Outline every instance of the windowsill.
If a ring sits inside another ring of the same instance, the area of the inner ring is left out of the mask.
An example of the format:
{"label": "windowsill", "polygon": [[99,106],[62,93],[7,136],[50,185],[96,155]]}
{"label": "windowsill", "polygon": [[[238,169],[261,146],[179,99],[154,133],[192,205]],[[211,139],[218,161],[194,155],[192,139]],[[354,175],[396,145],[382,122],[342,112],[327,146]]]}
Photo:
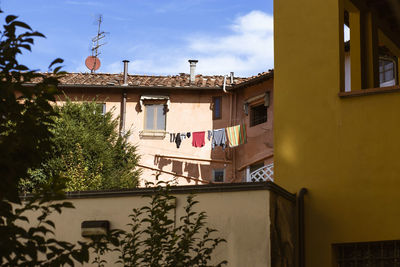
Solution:
{"label": "windowsill", "polygon": [[144,130],[139,133],[140,138],[141,137],[150,138],[157,138],[163,139],[166,135],[166,131],[164,130]]}
{"label": "windowsill", "polygon": [[378,88],[364,89],[355,91],[345,92],[339,92],[339,97],[343,98],[354,97],[371,95],[378,94],[389,93],[400,92],[400,86],[392,86],[390,87],[382,87]]}
{"label": "windowsill", "polygon": [[265,125],[268,121],[267,121],[253,125],[249,125],[249,128],[254,128],[261,125]]}

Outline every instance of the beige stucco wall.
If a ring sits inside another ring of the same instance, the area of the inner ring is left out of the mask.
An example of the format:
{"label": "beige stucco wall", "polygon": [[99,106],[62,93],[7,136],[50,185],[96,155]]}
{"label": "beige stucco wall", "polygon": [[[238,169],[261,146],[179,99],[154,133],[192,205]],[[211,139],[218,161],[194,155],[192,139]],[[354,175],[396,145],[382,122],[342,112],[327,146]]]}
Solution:
{"label": "beige stucco wall", "polygon": [[[169,90],[128,90],[127,96],[125,129],[131,132],[129,140],[132,144],[136,145],[141,156],[140,164],[146,166],[208,181],[212,179],[212,169],[226,169],[226,177],[232,177],[234,169],[231,164],[225,164],[192,160],[156,158],[155,155],[173,156],[191,158],[227,160],[227,152],[218,147],[212,151],[211,146],[211,141],[207,139],[207,130],[229,127],[230,105],[229,96],[221,91],[199,90],[177,90],[173,91]],[[143,106],[140,112],[140,95],[169,95],[170,103],[169,110],[166,115],[166,134],[161,137],[155,137],[143,136],[145,113]],[[96,99],[100,102],[106,103],[106,111],[114,110],[114,117],[120,116],[122,89],[98,88],[65,88],[64,91],[71,99],[79,101]],[[186,132],[193,132],[196,131],[206,131],[205,146],[200,148],[192,147],[192,138],[183,140],[179,149],[175,143],[171,143],[169,133]],[[211,105],[213,96],[222,96],[222,119],[213,120],[213,113]],[[146,181],[155,182],[155,170],[143,169],[141,180],[141,187]],[[175,180],[179,185],[198,184],[198,182],[179,177]],[[167,174],[161,174],[157,179],[164,180],[171,180],[174,176]]]}
{"label": "beige stucco wall", "polygon": [[[136,146],[141,157],[140,164],[149,167],[175,173],[208,181],[212,180],[212,169],[225,169],[225,182],[240,182],[245,181],[246,169],[242,168],[263,160],[266,165],[272,162],[274,158],[263,159],[267,156],[273,154],[273,136],[272,132],[273,122],[273,83],[270,79],[251,86],[234,90],[229,93],[225,93],[221,90],[184,90],[178,89],[172,90],[131,89],[127,88],[126,118],[125,129],[130,130],[131,134],[129,141]],[[203,131],[222,128],[243,123],[247,126],[247,144],[223,150],[220,146],[211,150],[211,141],[207,139],[207,133],[204,147],[196,148],[192,146],[192,138],[183,140],[179,149],[175,143],[171,143],[169,133]],[[159,137],[149,137],[141,134],[144,129],[145,109],[140,110],[139,102],[142,95],[168,95],[170,100],[169,110],[166,115],[166,135]],[[64,88],[65,94],[78,101],[95,99],[99,102],[106,103],[106,111],[114,110],[114,117],[120,116],[121,110],[122,88]],[[270,91],[270,105],[268,109],[268,118],[267,122],[251,127],[249,122],[250,116],[243,113],[243,105],[248,99],[261,94]],[[222,96],[222,115],[220,119],[213,120],[212,100],[214,96]],[[231,163],[220,163],[180,159],[158,158],[154,155],[159,155],[203,159],[224,160]],[[155,182],[155,170],[143,169],[141,180],[141,187],[148,181]],[[199,182],[178,177],[176,181],[178,185],[198,184]],[[174,177],[168,174],[160,174],[157,179],[170,180]]]}
{"label": "beige stucco wall", "polygon": [[[206,211],[208,218],[208,226],[219,230],[218,236],[226,239],[227,243],[221,244],[216,250],[214,256],[215,263],[224,259],[228,261],[228,266],[237,267],[252,266],[250,267],[270,266],[270,212],[269,205],[271,192],[267,190],[255,190],[251,191],[219,192],[198,193],[195,199],[199,201],[196,211]],[[81,222],[88,220],[109,220],[112,228],[122,228],[127,229],[126,224],[130,222],[128,216],[133,208],[143,207],[148,199],[138,195],[134,196],[70,199],[76,208],[72,210],[66,210],[60,215],[53,215],[52,218],[57,226],[56,231],[57,238],[72,242],[85,239],[81,237]],[[176,217],[179,224],[179,219],[183,214],[183,208],[187,194],[178,194],[177,199]],[[116,258],[111,255],[107,258],[109,262],[108,267]]]}

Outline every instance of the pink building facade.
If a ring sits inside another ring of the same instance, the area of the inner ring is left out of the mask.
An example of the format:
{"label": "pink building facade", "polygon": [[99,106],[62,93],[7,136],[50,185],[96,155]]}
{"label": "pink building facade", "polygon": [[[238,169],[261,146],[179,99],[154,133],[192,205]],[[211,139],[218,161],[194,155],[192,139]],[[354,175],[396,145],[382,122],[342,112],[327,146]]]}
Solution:
{"label": "pink building facade", "polygon": [[[115,117],[119,117],[121,134],[130,132],[129,142],[136,145],[141,156],[140,165],[143,170],[140,183],[142,187],[146,181],[173,180],[179,185],[229,182],[262,181],[273,177],[273,142],[272,137],[273,115],[273,71],[248,78],[226,77],[182,74],[175,76],[152,76],[130,75],[116,74],[98,74],[68,73],[61,79],[60,88],[71,100],[83,101],[96,99],[103,107],[105,111],[112,111]],[[212,136],[209,140],[207,132],[236,125],[245,125],[247,133],[247,143],[234,147],[212,147]],[[193,143],[193,139],[201,138],[204,131],[203,143]],[[64,96],[60,96],[61,104]],[[178,133],[181,140],[177,141]]]}

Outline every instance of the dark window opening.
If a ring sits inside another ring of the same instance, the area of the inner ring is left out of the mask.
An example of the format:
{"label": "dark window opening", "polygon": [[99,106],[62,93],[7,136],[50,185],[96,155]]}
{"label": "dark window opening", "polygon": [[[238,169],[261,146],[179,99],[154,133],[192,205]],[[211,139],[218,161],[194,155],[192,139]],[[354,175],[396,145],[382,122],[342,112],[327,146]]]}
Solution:
{"label": "dark window opening", "polygon": [[400,267],[400,240],[393,241],[366,242],[358,243],[349,243],[337,244],[333,245],[336,255],[337,266],[340,267],[355,266],[360,267],[381,266]]}
{"label": "dark window opening", "polygon": [[260,163],[256,163],[252,165],[250,165],[250,173],[251,173],[263,167],[264,167],[264,162],[258,162]]}
{"label": "dark window opening", "polygon": [[224,182],[224,169],[214,169],[213,172],[213,178],[214,182]]}
{"label": "dark window opening", "polygon": [[222,117],[222,97],[218,96],[220,97],[213,97],[213,118],[214,120],[223,118]]}
{"label": "dark window opening", "polygon": [[250,127],[263,123],[267,121],[267,112],[268,106],[267,108],[264,104],[260,104],[262,105],[259,105],[251,107],[250,114]]}

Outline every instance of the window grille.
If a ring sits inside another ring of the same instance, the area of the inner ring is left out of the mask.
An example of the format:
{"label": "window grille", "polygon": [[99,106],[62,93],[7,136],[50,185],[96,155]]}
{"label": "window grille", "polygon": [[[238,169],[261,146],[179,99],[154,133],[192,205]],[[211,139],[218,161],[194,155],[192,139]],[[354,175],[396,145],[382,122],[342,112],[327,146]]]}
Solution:
{"label": "window grille", "polygon": [[214,169],[213,172],[213,178],[214,182],[224,182],[225,170],[223,169]]}
{"label": "window grille", "polygon": [[366,242],[360,243],[351,243],[337,244],[333,245],[336,255],[336,261],[338,267],[400,267],[400,240],[396,240],[394,241]]}
{"label": "window grille", "polygon": [[263,123],[267,121],[267,111],[268,107],[263,104],[259,105],[251,107],[250,114],[250,127]]}

